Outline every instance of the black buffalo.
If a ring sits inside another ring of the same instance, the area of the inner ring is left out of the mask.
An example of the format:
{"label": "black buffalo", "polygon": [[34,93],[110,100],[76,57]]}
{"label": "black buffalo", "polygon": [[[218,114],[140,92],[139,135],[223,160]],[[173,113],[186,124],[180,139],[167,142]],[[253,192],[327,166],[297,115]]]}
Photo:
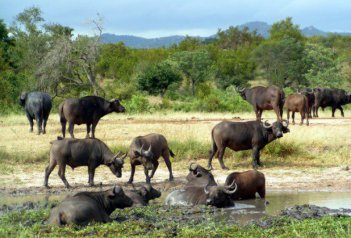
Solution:
{"label": "black buffalo", "polygon": [[314,89],[315,97],[315,104],[314,104],[316,112],[316,117],[318,117],[318,111],[319,107],[322,107],[323,111],[325,107],[332,107],[332,117],[335,117],[335,112],[338,108],[341,112],[341,114],[344,118],[344,114],[342,106],[346,104],[351,103],[351,95],[344,90],[340,89],[328,88],[316,88]]}
{"label": "black buffalo", "polygon": [[59,226],[69,224],[86,225],[91,222],[99,222],[104,223],[113,221],[109,216],[116,208],[123,208],[132,206],[133,202],[130,198],[126,196],[122,188],[117,186],[112,189],[106,191],[100,192],[81,192],[76,194],[72,196],[69,196],[60,203],[60,204],[51,210],[50,216],[48,220],[48,224],[57,225]]}
{"label": "black buffalo", "polygon": [[[135,167],[138,165],[143,165],[147,183],[150,183],[151,179],[154,175],[157,168],[159,164],[158,159],[162,156],[164,160],[169,171],[169,181],[173,181],[173,176],[170,158],[170,156],[174,157],[174,153],[170,149],[167,142],[166,138],[160,134],[153,133],[143,136],[139,136],[134,138],[130,146],[129,153],[130,160],[131,164],[131,175],[129,180],[129,184],[133,182],[135,171]],[[151,175],[149,175],[149,170],[152,170]],[[149,148],[146,150],[143,148]]]}
{"label": "black buffalo", "polygon": [[52,146],[50,152],[50,158],[49,165],[46,167],[45,172],[44,186],[48,187],[48,180],[50,175],[57,164],[59,168],[58,174],[67,188],[70,186],[65,176],[66,165],[69,165],[73,169],[82,166],[87,166],[89,175],[89,185],[94,186],[94,179],[95,169],[102,164],[108,166],[113,174],[117,177],[121,177],[124,160],[127,154],[123,157],[119,158],[120,153],[114,155],[105,143],[97,139],[63,139],[59,137],[58,140],[51,142]]}
{"label": "black buffalo", "polygon": [[161,192],[160,192],[152,187],[150,184],[147,184],[138,189],[130,190],[125,191],[125,194],[130,198],[133,200],[133,207],[138,207],[147,206],[149,201],[153,199],[159,198],[161,196]]}
{"label": "black buffalo", "polygon": [[125,112],[125,108],[121,105],[119,99],[113,99],[108,101],[100,97],[94,96],[88,96],[77,99],[66,99],[59,107],[59,112],[60,120],[62,127],[62,134],[65,138],[66,126],[67,121],[69,124],[68,130],[72,138],[74,138],[73,129],[74,131],[74,124],[86,124],[87,128],[87,133],[86,138],[89,138],[90,128],[92,133],[92,138],[95,138],[95,129],[101,117],[112,112]]}
{"label": "black buffalo", "polygon": [[253,167],[256,168],[260,165],[260,150],[264,148],[269,143],[278,138],[283,137],[283,133],[289,132],[288,126],[288,122],[284,120],[283,122],[277,121],[272,124],[265,122],[254,121],[242,122],[236,122],[224,121],[216,125],[212,130],[212,149],[209,156],[208,163],[208,167],[212,170],[212,160],[215,154],[218,152],[218,159],[222,169],[229,169],[224,164],[223,159],[225,148],[228,147],[234,151],[238,151],[252,149]]}
{"label": "black buffalo", "polygon": [[234,180],[233,183],[229,185],[219,186],[220,185],[211,186],[207,185],[204,187],[202,186],[186,187],[180,190],[176,190],[170,193],[167,197],[165,201],[165,205],[182,205],[186,206],[203,205],[209,205],[222,208],[223,207],[227,207],[234,206],[234,203],[230,196],[237,192],[237,186]]}
{"label": "black buffalo", "polygon": [[186,186],[187,187],[196,187],[194,186],[200,187],[204,187],[207,185],[212,186],[216,186],[217,184],[214,178],[214,177],[210,171],[197,164],[193,163],[191,163],[189,167],[189,172],[186,178],[187,181]]}
{"label": "black buffalo", "polygon": [[257,121],[261,121],[262,114],[263,110],[274,110],[277,116],[277,121],[282,121],[283,109],[285,94],[279,87],[273,85],[268,87],[258,86],[250,88],[246,88],[240,89],[238,86],[236,89],[240,94],[243,99],[247,101],[252,105],[255,112]]}
{"label": "black buffalo", "polygon": [[38,130],[37,134],[39,135],[40,133],[45,134],[46,132],[46,126],[47,122],[52,106],[52,100],[51,96],[46,93],[42,92],[25,92],[21,94],[20,99],[19,101],[21,106],[25,108],[27,118],[28,118],[30,125],[30,132],[34,131],[33,130],[33,119],[35,119],[37,124]]}

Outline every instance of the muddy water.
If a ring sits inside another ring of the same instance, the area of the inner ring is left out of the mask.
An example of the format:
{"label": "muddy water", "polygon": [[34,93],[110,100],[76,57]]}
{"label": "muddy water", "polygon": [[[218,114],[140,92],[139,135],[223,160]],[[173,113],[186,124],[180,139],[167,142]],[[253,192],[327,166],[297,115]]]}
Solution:
{"label": "muddy water", "polygon": [[[285,192],[268,192],[266,199],[266,201],[261,199],[245,200],[237,201],[234,207],[223,209],[216,209],[213,215],[221,219],[229,219],[240,224],[246,224],[253,220],[257,220],[267,215],[278,215],[280,211],[289,207],[296,205],[311,204],[319,206],[326,207],[333,209],[338,209],[342,208],[351,209],[351,192]],[[45,203],[52,201],[60,201],[65,198],[67,194],[53,195],[41,195],[19,196],[0,195],[0,206],[7,205],[22,204],[26,202]],[[153,204],[163,204],[164,201],[168,193],[164,192],[160,198],[150,202]]]}

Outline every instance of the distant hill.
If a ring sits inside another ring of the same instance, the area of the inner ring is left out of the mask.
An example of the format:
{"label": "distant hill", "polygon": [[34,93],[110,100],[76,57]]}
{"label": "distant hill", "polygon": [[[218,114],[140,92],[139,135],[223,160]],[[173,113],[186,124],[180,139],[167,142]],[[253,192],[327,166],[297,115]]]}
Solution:
{"label": "distant hill", "polygon": [[[170,47],[171,45],[180,43],[186,36],[177,35],[164,37],[154,38],[146,38],[130,35],[117,35],[109,33],[104,33],[101,37],[101,43],[112,43],[123,42],[126,46],[134,48],[149,48]],[[255,21],[253,22],[249,22],[238,26],[240,30],[247,26],[249,30],[252,31],[256,30],[258,34],[266,38],[269,37],[269,31],[272,26],[265,22]],[[316,28],[313,25],[308,27],[302,28],[302,32],[306,37],[315,36],[325,36],[334,32],[326,32]],[[212,35],[208,37],[198,37],[204,40],[208,40],[215,37],[215,35]],[[351,33],[344,32],[346,33],[337,33],[335,34],[346,35],[351,36]]]}

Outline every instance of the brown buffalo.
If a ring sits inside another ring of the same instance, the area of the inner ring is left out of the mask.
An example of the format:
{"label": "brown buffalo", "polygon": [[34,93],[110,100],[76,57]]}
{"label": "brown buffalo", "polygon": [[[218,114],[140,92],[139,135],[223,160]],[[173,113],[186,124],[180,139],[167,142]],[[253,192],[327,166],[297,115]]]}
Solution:
{"label": "brown buffalo", "polygon": [[125,191],[126,196],[127,196],[133,200],[133,207],[138,207],[147,206],[149,201],[153,199],[158,198],[161,196],[161,192],[160,192],[152,187],[150,184],[146,184],[146,185],[137,190],[129,190]]}
{"label": "brown buffalo", "polygon": [[87,133],[86,138],[89,138],[90,128],[92,132],[92,138],[95,138],[95,129],[101,117],[112,112],[125,112],[125,108],[121,105],[119,99],[113,99],[108,101],[100,97],[94,96],[88,96],[77,99],[67,99],[59,105],[59,112],[60,120],[62,127],[62,134],[65,138],[66,126],[67,121],[69,124],[68,130],[72,138],[74,138],[73,130],[75,124],[81,125],[82,124],[86,124],[87,128]]}
{"label": "brown buffalo", "polygon": [[216,186],[217,184],[211,172],[208,170],[197,164],[193,163],[191,163],[189,167],[189,172],[186,178],[187,182],[188,181],[186,185],[188,187],[196,187],[194,186],[204,187],[207,185],[212,186]]}
{"label": "brown buffalo", "polygon": [[88,166],[89,180],[90,187],[94,185],[94,179],[95,169],[102,164],[108,166],[113,174],[121,178],[124,159],[127,155],[119,158],[120,151],[117,155],[114,155],[105,143],[97,139],[63,139],[58,136],[58,140],[52,142],[52,146],[50,152],[50,161],[48,166],[46,167],[45,172],[44,186],[48,187],[48,180],[50,175],[57,164],[59,168],[58,174],[67,188],[71,187],[65,177],[65,173],[66,165],[69,165],[72,169],[82,166]]}
{"label": "brown buffalo", "polygon": [[[139,136],[134,138],[130,146],[129,153],[131,165],[131,175],[128,183],[132,183],[135,171],[135,167],[138,165],[143,165],[147,183],[150,183],[151,179],[154,175],[157,168],[159,164],[158,160],[161,155],[164,160],[169,171],[169,181],[173,180],[172,168],[171,166],[170,155],[174,158],[174,153],[169,149],[167,141],[163,135],[154,133],[143,136]],[[149,170],[152,170],[150,177],[149,175]],[[146,150],[143,148],[149,148]]]}
{"label": "brown buffalo", "polygon": [[301,116],[301,120],[300,125],[303,125],[303,121],[306,117],[306,125],[309,125],[309,120],[308,111],[309,113],[308,102],[307,97],[301,94],[292,94],[287,97],[285,101],[284,108],[286,108],[287,112],[287,119],[289,123],[290,113],[291,111],[292,113],[292,123],[295,124],[295,112],[299,112]]}
{"label": "brown buffalo", "polygon": [[238,187],[236,193],[232,194],[231,198],[235,200],[242,199],[252,199],[256,197],[256,193],[258,193],[261,198],[265,198],[265,178],[264,174],[256,170],[248,170],[250,171],[240,172],[234,172],[228,175],[225,182],[226,185],[232,184],[234,180],[235,181]]}
{"label": "brown buffalo", "polygon": [[57,226],[69,224],[86,225],[91,222],[99,222],[104,223],[112,221],[109,215],[117,208],[123,208],[132,206],[133,202],[130,198],[126,196],[121,187],[116,186],[112,189],[107,190],[102,192],[81,192],[74,195],[70,196],[65,199],[57,206],[51,210],[50,216],[48,220],[48,224],[59,225]]}

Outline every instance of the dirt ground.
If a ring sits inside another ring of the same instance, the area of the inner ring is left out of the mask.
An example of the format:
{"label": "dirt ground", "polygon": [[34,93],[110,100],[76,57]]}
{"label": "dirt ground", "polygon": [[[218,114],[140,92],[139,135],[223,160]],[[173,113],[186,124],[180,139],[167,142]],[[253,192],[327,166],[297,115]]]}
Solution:
{"label": "dirt ground", "polygon": [[[0,194],[15,195],[46,193],[58,193],[71,191],[92,190],[97,190],[109,187],[116,183],[128,186],[127,183],[130,173],[128,164],[121,178],[116,178],[106,167],[102,166],[96,170],[95,181],[96,186],[92,188],[88,187],[88,177],[87,168],[83,167],[72,170],[68,167],[66,171],[66,176],[72,188],[68,190],[63,187],[63,183],[57,174],[57,169],[56,167],[49,179],[49,185],[53,187],[47,190],[43,185],[45,164],[37,164],[35,168],[31,165],[20,165],[10,168],[14,171],[0,175]],[[259,169],[265,174],[267,191],[279,190],[292,191],[351,191],[351,164],[346,164],[342,166],[321,168],[320,167],[296,168],[285,167],[265,168]],[[180,187],[185,183],[185,177],[188,172],[186,165],[179,167],[174,171],[175,181],[171,182],[167,182],[168,175],[168,171],[162,159],[160,165],[152,181],[154,186],[162,190],[168,190]],[[208,123],[210,127],[223,119],[211,118],[205,118],[205,119],[193,117],[175,120],[161,120],[153,119],[139,120],[133,117],[129,117],[121,120],[113,120],[114,124],[177,124],[199,124]],[[310,127],[325,125],[351,125],[351,118],[319,118],[310,120]],[[237,170],[233,169],[229,171],[219,170],[218,162],[215,158],[213,174],[219,183],[224,183],[226,177],[230,172],[237,171],[244,171],[251,168],[241,168]],[[141,167],[139,166],[134,179],[136,186],[144,183],[145,177]],[[106,118],[99,123],[99,129],[112,122],[112,118]],[[206,165],[206,159],[198,161],[202,166]],[[237,117],[226,118],[234,121],[241,119]],[[84,128],[79,128],[77,132],[81,131],[80,134],[84,135]],[[8,125],[2,124],[0,128],[4,128]],[[345,141],[345,143],[350,144],[351,140]],[[299,116],[297,116],[297,124],[299,121]]]}

